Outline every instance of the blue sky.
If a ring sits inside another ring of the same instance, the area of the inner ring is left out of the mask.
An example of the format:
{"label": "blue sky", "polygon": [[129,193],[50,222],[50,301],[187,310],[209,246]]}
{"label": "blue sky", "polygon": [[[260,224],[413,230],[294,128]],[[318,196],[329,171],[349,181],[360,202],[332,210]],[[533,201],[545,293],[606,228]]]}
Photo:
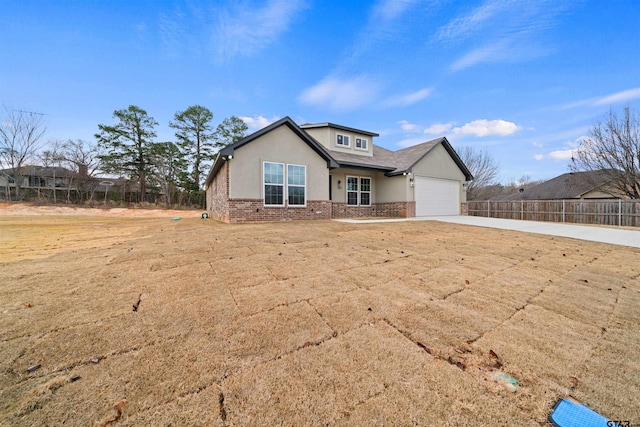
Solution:
{"label": "blue sky", "polygon": [[570,154],[592,125],[612,109],[619,111],[628,106],[640,111],[640,0],[501,0],[467,1],[423,0],[337,1],[329,0],[203,1],[197,0],[159,1],[64,1],[0,0],[0,101],[5,107],[45,113],[49,139],[84,139],[93,142],[98,123],[113,124],[112,111],[134,104],[144,109],[159,122],[158,140],[173,140],[173,131],[167,126],[174,113],[197,103],[213,111],[216,124],[232,114],[244,118],[253,131],[287,115],[300,124],[327,121],[379,133],[376,144],[394,150],[445,135],[456,148],[468,146],[488,151],[500,164],[500,178],[504,183],[527,174],[534,180],[551,178],[567,171]]}

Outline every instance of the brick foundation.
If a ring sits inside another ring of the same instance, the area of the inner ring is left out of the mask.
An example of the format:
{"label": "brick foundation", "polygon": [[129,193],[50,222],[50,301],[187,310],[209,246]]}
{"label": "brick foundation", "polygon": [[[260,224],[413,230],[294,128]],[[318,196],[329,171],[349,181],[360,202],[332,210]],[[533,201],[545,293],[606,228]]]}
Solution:
{"label": "brick foundation", "polygon": [[344,203],[332,203],[332,218],[347,218],[370,217],[381,217],[404,218],[408,218],[415,217],[415,202],[394,202],[390,203],[375,203],[371,206],[349,206]]}
{"label": "brick foundation", "polygon": [[464,216],[468,216],[468,204],[466,203],[461,203],[461,215]]}
{"label": "brick foundation", "polygon": [[331,202],[327,201],[307,201],[307,207],[265,207],[262,199],[232,199],[228,200],[229,208],[227,222],[237,223],[242,222],[269,221],[302,220],[331,219]]}
{"label": "brick foundation", "polygon": [[406,218],[415,217],[415,202],[375,203],[371,206],[348,206],[344,203],[335,203],[319,200],[307,202],[307,207],[265,207],[262,199],[229,199],[229,169],[226,162],[206,190],[206,200],[208,213],[211,218],[229,223],[278,221],[293,220],[307,220],[340,218],[377,217]]}

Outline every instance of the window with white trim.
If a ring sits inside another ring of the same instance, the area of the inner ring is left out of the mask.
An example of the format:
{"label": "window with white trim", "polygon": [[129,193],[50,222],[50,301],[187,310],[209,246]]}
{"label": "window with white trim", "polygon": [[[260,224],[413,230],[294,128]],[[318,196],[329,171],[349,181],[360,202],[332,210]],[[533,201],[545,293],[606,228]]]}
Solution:
{"label": "window with white trim", "polygon": [[264,206],[284,206],[284,163],[263,162],[263,176],[264,198]]}
{"label": "window with white trim", "polygon": [[356,149],[367,150],[368,141],[367,139],[359,138],[355,138],[355,147]]}
{"label": "window with white trim", "polygon": [[289,164],[287,166],[287,182],[288,206],[306,206],[306,166]]}
{"label": "window with white trim", "polygon": [[302,165],[288,164],[269,162],[263,162],[263,176],[264,206],[286,206],[306,207],[306,166]]}
{"label": "window with white trim", "polygon": [[347,206],[371,206],[371,178],[363,177],[347,176]]}
{"label": "window with white trim", "polygon": [[345,147],[349,147],[350,145],[350,138],[348,135],[338,134],[336,136],[336,145]]}

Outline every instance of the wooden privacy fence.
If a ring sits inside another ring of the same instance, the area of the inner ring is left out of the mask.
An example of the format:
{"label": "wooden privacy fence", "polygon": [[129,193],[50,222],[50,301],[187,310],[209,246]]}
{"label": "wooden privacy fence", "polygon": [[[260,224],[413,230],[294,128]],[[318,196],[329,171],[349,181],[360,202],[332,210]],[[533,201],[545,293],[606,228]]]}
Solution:
{"label": "wooden privacy fence", "polygon": [[521,200],[499,201],[467,201],[468,216],[476,216],[510,219],[587,224],[595,224],[640,227],[640,200],[597,200],[574,199],[570,200]]}

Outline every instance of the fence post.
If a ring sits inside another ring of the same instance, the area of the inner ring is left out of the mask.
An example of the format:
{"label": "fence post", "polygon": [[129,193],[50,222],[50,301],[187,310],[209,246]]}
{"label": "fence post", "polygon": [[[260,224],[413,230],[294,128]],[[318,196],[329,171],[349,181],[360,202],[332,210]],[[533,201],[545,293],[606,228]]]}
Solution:
{"label": "fence post", "polygon": [[622,218],[622,200],[620,199],[618,199],[618,226],[622,226],[621,222]]}
{"label": "fence post", "polygon": [[565,223],[565,201],[563,198],[562,203],[562,222]]}
{"label": "fence post", "polygon": [[490,201],[487,201],[487,217],[490,218]]}
{"label": "fence post", "polygon": [[521,220],[523,220],[523,201],[521,198]]}

